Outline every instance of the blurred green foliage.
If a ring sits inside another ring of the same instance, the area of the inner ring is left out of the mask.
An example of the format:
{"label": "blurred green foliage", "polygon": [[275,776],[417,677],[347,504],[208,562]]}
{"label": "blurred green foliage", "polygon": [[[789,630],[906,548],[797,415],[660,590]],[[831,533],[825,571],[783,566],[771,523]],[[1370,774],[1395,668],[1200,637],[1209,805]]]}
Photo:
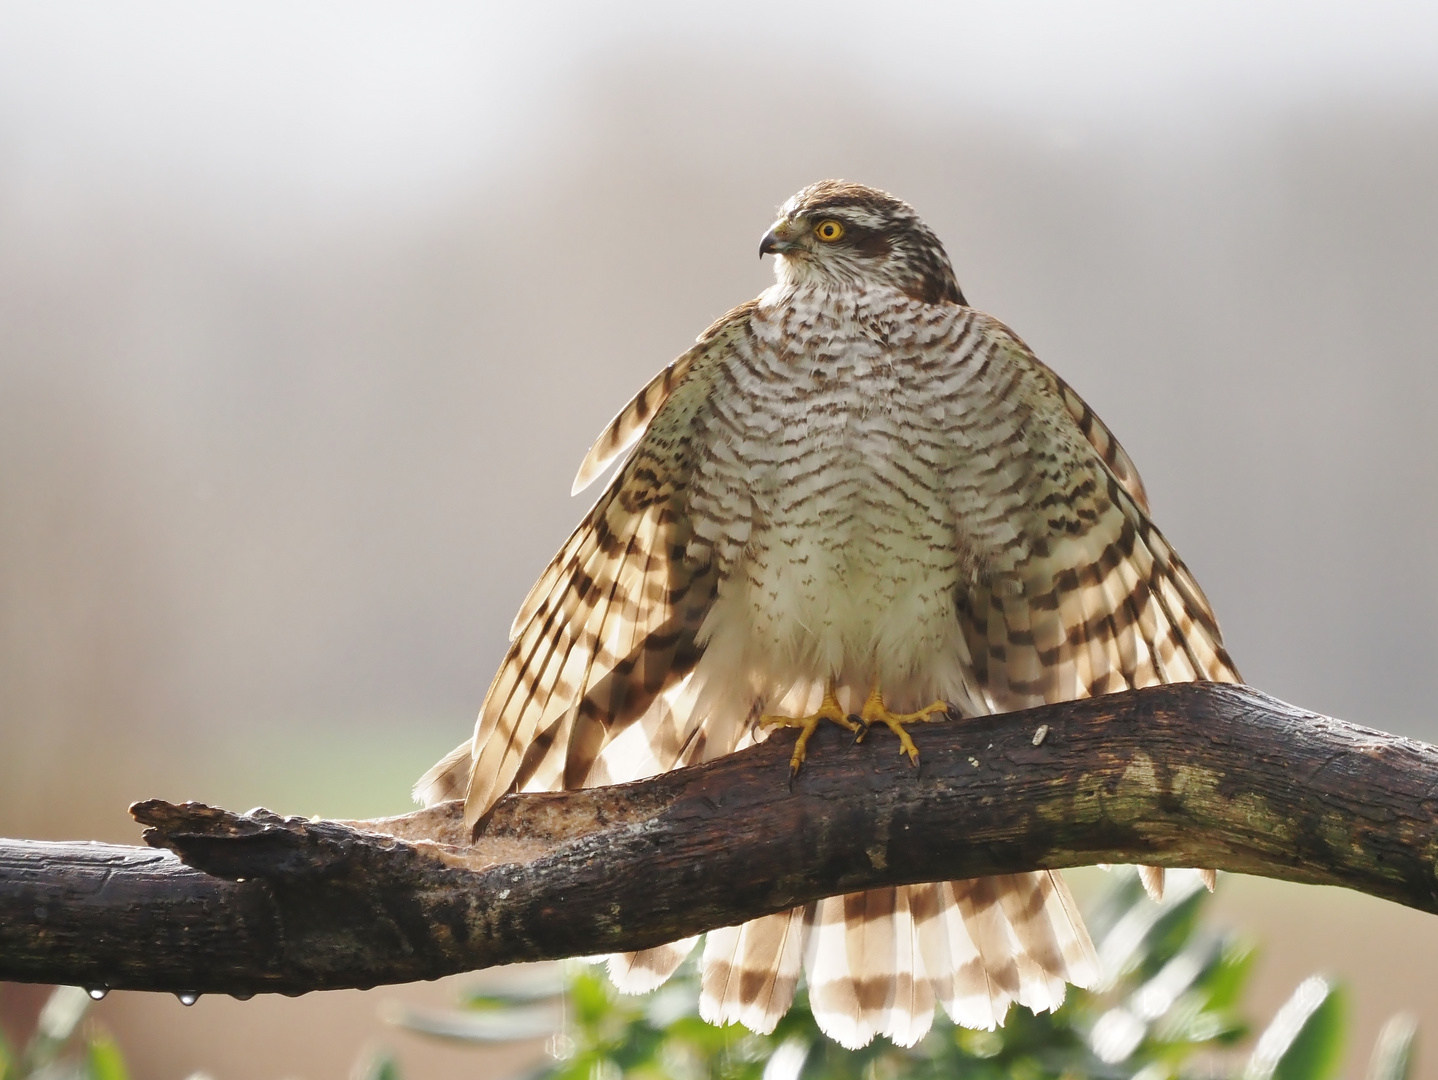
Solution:
{"label": "blurred green foliage", "polygon": [[57,987],[42,1009],[33,1035],[22,1051],[16,1052],[0,1037],[0,1080],[128,1080],[129,1075],[118,1047],[105,1031],[81,1023],[92,1003],[92,997],[86,990],[76,987]]}
{"label": "blurred green foliage", "polygon": [[[528,983],[473,993],[461,1012],[404,1014],[394,1019],[404,1027],[448,1040],[492,1044],[550,1033],[550,1057],[525,1080],[931,1080],[958,1077],[974,1080],[1173,1080],[1198,1076],[1239,1080],[1333,1080],[1342,1062],[1348,1005],[1343,989],[1316,975],[1304,981],[1244,1055],[1236,1047],[1252,1032],[1242,1001],[1256,956],[1253,944],[1240,934],[1214,932],[1199,921],[1208,896],[1195,874],[1171,873],[1169,892],[1161,904],[1149,901],[1133,871],[1119,871],[1087,916],[1108,982],[1092,990],[1071,990],[1060,1010],[1037,1015],[1015,1006],[1003,1027],[991,1032],[958,1028],[940,1013],[930,1034],[910,1049],[880,1039],[860,1051],[846,1051],[821,1035],[802,992],[771,1035],[757,1035],[737,1025],[716,1029],[697,1016],[698,976],[692,960],[660,990],[640,998],[618,995],[598,968],[576,963],[566,975],[531,976]],[[1410,1019],[1397,1016],[1383,1031],[1370,1063],[1368,1080],[1408,1080],[1416,1029]],[[365,1080],[398,1080],[393,1060],[382,1058]]]}

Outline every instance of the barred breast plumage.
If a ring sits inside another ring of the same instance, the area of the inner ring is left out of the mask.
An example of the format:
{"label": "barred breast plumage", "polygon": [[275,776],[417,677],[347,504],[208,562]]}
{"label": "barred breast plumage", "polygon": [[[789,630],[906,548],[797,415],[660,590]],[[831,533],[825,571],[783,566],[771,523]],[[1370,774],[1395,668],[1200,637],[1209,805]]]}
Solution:
{"label": "barred breast plumage", "polygon": [[[1206,599],[1148,517],[1144,490],[1127,455],[1085,404],[1001,323],[966,306],[942,247],[908,206],[877,190],[829,180],[796,194],[763,242],[777,262],[777,285],[718,321],[616,417],[580,468],[577,490],[632,446],[634,451],[523,604],[472,739],[438,764],[416,787],[425,802],[462,796],[472,823],[507,791],[631,780],[729,752],[764,736],[756,722],[763,713],[811,713],[830,687],[851,712],[876,683],[893,705],[914,709],[937,696],[964,717],[1175,680],[1237,680]],[[1059,1005],[1066,981],[1086,985],[1098,974],[1092,947],[1061,877],[1047,873],[879,890],[823,901],[707,936],[701,1008],[706,1018],[771,1031],[806,969],[815,1017],[842,1044],[860,1046],[880,1032],[907,1046],[928,1030],[936,1000],[961,1024],[992,1028],[1014,1000],[1038,1011]],[[693,940],[610,960],[620,987],[640,991],[662,983],[693,946]]]}

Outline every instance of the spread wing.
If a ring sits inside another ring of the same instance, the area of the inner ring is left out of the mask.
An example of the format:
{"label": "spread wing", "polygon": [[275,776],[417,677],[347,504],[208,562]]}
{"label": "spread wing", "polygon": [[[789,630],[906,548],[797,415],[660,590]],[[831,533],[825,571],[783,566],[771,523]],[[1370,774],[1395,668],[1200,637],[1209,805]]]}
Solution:
{"label": "spread wing", "polygon": [[1104,423],[1069,385],[1034,357],[1033,364],[1050,379],[1058,391],[1065,408],[1089,443],[1099,455],[1109,472],[1144,514],[1149,513],[1149,504],[1145,487],[1134,463]]}
{"label": "spread wing", "polygon": [[[1213,610],[1190,572],[1149,518],[1146,495],[1133,463],[1114,437],[1074,391],[1032,356],[1024,345],[996,323],[1000,345],[1024,373],[1033,407],[1047,415],[1015,428],[1026,460],[1037,462],[1022,517],[1014,522],[1019,541],[958,597],[959,614],[975,679],[996,712],[1164,683],[1201,680],[1242,681],[1224,646]],[[996,474],[995,484],[1010,483],[1009,475]]]}
{"label": "spread wing", "polygon": [[467,822],[472,825],[505,793],[527,787],[582,786],[604,747],[642,717],[655,728],[645,732],[659,769],[672,768],[701,736],[693,730],[658,730],[688,716],[654,707],[680,688],[701,653],[695,637],[716,593],[717,575],[706,545],[694,542],[685,510],[686,487],[696,451],[689,437],[695,416],[709,396],[712,371],[746,327],[752,303],[735,309],[707,330],[694,347],[652,381],[608,427],[582,464],[575,488],[582,488],[616,457],[633,446],[630,457],[534,586],[514,622],[510,646],[484,701],[472,741],[458,748],[417,783],[416,795],[427,803],[464,796]]}

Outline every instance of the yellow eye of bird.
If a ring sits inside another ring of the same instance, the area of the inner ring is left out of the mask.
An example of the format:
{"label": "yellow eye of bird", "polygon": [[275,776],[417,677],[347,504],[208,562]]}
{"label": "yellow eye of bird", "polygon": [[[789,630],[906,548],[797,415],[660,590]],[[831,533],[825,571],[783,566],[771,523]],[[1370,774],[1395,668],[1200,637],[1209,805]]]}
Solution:
{"label": "yellow eye of bird", "polygon": [[844,227],[838,220],[827,219],[818,223],[814,228],[814,232],[818,239],[825,242],[834,242],[842,238],[844,234]]}

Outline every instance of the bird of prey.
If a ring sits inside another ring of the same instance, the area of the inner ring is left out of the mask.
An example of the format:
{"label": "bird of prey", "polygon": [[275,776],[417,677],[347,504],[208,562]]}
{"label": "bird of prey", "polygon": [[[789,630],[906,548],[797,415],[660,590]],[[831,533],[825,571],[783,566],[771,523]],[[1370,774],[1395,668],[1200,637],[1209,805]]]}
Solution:
{"label": "bird of prey", "polygon": [[[510,646],[482,706],[474,735],[421,778],[415,795],[427,804],[461,797],[471,825],[509,791],[568,789],[634,780],[730,753],[785,725],[801,729],[792,764],[801,769],[807,737],[822,722],[860,728],[917,757],[908,727],[947,713],[961,719],[1179,680],[1239,681],[1204,593],[1151,520],[1144,488],[1129,456],[1089,407],[1002,322],[967,305],[942,244],[908,204],[872,187],[827,179],[788,199],[759,248],[775,258],[776,284],[722,317],[636,395],[599,437],[578,470],[576,493],[619,459],[612,481],[528,594],[512,624]],[[844,1046],[861,1047],[879,1033],[908,1046],[927,1033],[938,1001],[959,1025],[992,1029],[1015,1000],[1037,1012],[1060,1005],[1068,982],[1087,986],[1098,977],[1094,948],[1060,875],[1040,872],[880,889],[820,901],[708,934],[702,956],[702,1016],[769,1032],[789,1006],[802,970],[819,1027]],[[619,988],[639,992],[661,984],[695,946],[695,939],[609,959]]]}

